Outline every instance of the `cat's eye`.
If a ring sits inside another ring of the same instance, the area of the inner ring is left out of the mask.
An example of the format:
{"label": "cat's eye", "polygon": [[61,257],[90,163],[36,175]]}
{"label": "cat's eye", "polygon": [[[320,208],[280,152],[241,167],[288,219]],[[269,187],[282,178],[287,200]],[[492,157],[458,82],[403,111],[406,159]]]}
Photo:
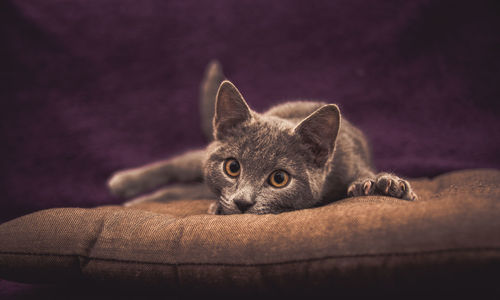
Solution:
{"label": "cat's eye", "polygon": [[274,187],[279,188],[283,187],[287,185],[290,179],[290,177],[288,173],[282,170],[277,170],[272,173],[269,177],[268,181],[270,185]]}
{"label": "cat's eye", "polygon": [[224,170],[227,175],[234,178],[235,177],[239,176],[239,175],[241,171],[240,165],[238,161],[236,159],[230,158],[231,159],[227,159],[224,164]]}

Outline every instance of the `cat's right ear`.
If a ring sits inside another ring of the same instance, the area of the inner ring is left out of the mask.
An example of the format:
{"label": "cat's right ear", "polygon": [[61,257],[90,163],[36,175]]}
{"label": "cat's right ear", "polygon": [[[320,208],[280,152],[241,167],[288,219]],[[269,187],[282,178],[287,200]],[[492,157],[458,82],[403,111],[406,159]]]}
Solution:
{"label": "cat's right ear", "polygon": [[215,112],[213,121],[214,135],[215,140],[222,139],[231,129],[240,124],[251,120],[252,116],[251,111],[241,94],[233,84],[229,81],[225,80],[221,84],[218,90],[215,105]]}

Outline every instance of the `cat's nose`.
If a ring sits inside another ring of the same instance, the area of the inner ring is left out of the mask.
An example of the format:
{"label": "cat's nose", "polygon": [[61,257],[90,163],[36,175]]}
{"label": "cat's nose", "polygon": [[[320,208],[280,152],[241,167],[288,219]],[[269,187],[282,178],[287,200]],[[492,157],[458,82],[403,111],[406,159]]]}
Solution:
{"label": "cat's nose", "polygon": [[235,199],[234,202],[240,211],[243,212],[247,211],[254,203],[251,201],[247,199],[241,198],[237,198],[239,199]]}

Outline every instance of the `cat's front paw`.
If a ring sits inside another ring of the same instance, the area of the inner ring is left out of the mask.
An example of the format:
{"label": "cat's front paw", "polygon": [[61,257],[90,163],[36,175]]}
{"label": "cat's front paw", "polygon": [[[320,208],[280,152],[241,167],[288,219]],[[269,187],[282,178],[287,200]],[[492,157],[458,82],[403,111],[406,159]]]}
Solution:
{"label": "cat's front paw", "polygon": [[217,202],[213,202],[209,207],[207,213],[209,214],[216,215],[221,214],[221,208],[219,203]]}
{"label": "cat's front paw", "polygon": [[387,173],[380,173],[372,178],[366,178],[353,182],[348,188],[347,195],[352,197],[370,195],[384,195],[411,201],[417,200],[417,196],[412,189],[409,182],[394,175]]}
{"label": "cat's front paw", "polygon": [[116,172],[108,181],[107,184],[108,188],[113,195],[123,198],[129,198],[136,195],[140,193],[141,189],[137,184],[138,180],[134,172],[128,171]]}

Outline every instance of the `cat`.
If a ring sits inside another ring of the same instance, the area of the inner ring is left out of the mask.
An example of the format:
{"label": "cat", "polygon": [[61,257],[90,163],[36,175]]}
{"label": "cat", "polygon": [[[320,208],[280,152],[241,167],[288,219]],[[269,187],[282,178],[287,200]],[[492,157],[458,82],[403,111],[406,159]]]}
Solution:
{"label": "cat", "polygon": [[[297,101],[280,104],[263,113],[252,111],[235,85],[225,79],[220,64],[215,61],[209,64],[200,91],[200,105],[202,126],[206,136],[213,139],[206,149],[190,151],[176,157],[141,167],[115,173],[108,182],[109,189],[115,195],[128,198],[171,182],[187,182],[201,180],[206,184],[194,192],[201,197],[208,194],[207,187],[218,200],[208,209],[211,214],[237,214],[246,213],[257,214],[278,213],[320,206],[348,197],[372,195],[383,195],[411,201],[418,199],[408,181],[390,173],[376,173],[372,164],[370,150],[367,140],[362,132],[341,116],[338,106],[321,102]],[[159,200],[175,192],[168,188],[139,198],[128,203]]]}

